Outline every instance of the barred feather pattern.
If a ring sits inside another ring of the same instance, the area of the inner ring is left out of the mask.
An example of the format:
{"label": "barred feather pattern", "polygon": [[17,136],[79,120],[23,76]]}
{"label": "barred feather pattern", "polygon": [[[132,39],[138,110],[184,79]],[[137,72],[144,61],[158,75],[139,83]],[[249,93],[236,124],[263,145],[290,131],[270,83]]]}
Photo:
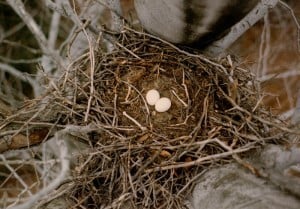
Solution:
{"label": "barred feather pattern", "polygon": [[201,48],[220,38],[226,34],[232,26],[242,19],[249,11],[255,7],[259,0],[134,0],[135,8],[139,19],[143,27],[149,32],[171,42],[179,44],[191,45],[194,47]]}

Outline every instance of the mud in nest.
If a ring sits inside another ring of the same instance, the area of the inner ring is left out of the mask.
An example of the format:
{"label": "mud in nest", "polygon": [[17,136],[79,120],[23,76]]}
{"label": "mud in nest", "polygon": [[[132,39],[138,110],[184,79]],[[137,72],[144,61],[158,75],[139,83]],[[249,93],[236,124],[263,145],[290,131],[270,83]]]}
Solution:
{"label": "mud in nest", "polygon": [[[229,57],[219,60],[212,60],[194,52],[187,52],[180,50],[172,45],[144,34],[127,29],[118,36],[114,51],[107,53],[102,52],[100,45],[73,63],[61,79],[45,97],[28,105],[24,114],[36,113],[27,117],[30,122],[48,122],[42,125],[52,124],[51,130],[58,130],[71,125],[86,132],[77,138],[83,140],[90,146],[90,151],[80,158],[74,173],[75,186],[67,195],[77,208],[184,208],[184,202],[190,193],[197,176],[214,164],[232,162],[234,154],[242,155],[265,143],[273,141],[281,136],[285,126],[261,106],[261,98],[253,75],[247,70],[241,68]],[[165,112],[156,112],[153,106],[147,104],[145,96],[149,89],[157,89],[163,97],[168,97],[172,103],[171,108]]]}

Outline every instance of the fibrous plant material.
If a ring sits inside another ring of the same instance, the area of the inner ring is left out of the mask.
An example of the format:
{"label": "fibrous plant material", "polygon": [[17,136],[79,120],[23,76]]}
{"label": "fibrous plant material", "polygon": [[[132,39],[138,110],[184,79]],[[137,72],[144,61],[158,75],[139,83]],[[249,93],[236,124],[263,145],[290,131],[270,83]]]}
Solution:
{"label": "fibrous plant material", "polygon": [[[279,127],[278,122],[270,114],[262,109],[260,102],[260,96],[253,75],[247,70],[239,68],[229,57],[216,62],[195,54],[185,53],[168,44],[133,31],[128,30],[120,34],[116,50],[109,54],[98,53],[94,74],[94,93],[87,123],[92,123],[99,128],[91,133],[89,139],[93,146],[93,151],[82,158],[78,168],[76,187],[72,193],[73,200],[87,207],[94,207],[107,206],[113,208],[124,207],[124,203],[137,208],[181,208],[185,197],[191,191],[193,183],[199,173],[215,163],[231,161],[233,154],[244,153],[259,145],[276,139],[281,133],[273,131]],[[82,66],[75,69],[80,86],[74,85],[75,81],[69,82],[77,92],[74,105],[69,107],[76,112],[76,121],[71,121],[80,125],[84,118],[89,97],[90,86],[89,70]],[[160,93],[160,97],[171,98],[172,106],[167,112],[156,112],[154,107],[147,104],[146,97],[147,92],[154,88]],[[90,62],[88,58],[83,63]],[[77,107],[83,107],[80,111]]]}
{"label": "fibrous plant material", "polygon": [[[67,195],[77,208],[125,208],[125,206],[132,208],[184,208],[184,200],[190,193],[197,176],[214,164],[231,162],[236,154],[244,154],[265,143],[272,143],[290,130],[261,106],[261,95],[258,91],[254,77],[249,71],[241,68],[229,57],[218,60],[212,60],[199,55],[196,51],[188,52],[182,51],[170,44],[142,33],[126,28],[121,33],[116,35],[115,50],[110,53],[103,52],[100,45],[95,47],[93,53],[88,52],[69,67],[58,83],[52,84],[46,96],[24,107],[17,116],[12,116],[1,127],[5,127],[24,119],[29,121],[18,130],[19,135],[27,128],[40,126],[47,130],[47,137],[51,136],[55,131],[72,125],[72,135],[87,143],[91,149],[79,158],[74,174],[74,185]],[[152,89],[156,89],[161,97],[168,97],[172,103],[170,109],[164,112],[156,112],[154,106],[147,103],[145,94]],[[79,132],[74,132],[76,126]]]}

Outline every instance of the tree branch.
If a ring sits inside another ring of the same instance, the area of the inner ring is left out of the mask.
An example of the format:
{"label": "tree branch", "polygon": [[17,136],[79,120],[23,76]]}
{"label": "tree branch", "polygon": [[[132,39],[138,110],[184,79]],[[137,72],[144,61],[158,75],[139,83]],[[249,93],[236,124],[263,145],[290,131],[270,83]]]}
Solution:
{"label": "tree branch", "polygon": [[36,203],[38,201],[49,194],[52,191],[58,187],[65,179],[68,174],[70,165],[69,155],[68,152],[68,148],[65,142],[65,137],[69,137],[68,128],[65,129],[57,132],[56,132],[55,136],[54,136],[57,141],[58,145],[58,148],[60,152],[61,171],[59,174],[49,185],[41,190],[36,194],[32,195],[26,202],[21,204],[14,207],[8,207],[11,209],[28,209],[33,208],[33,207]]}
{"label": "tree branch", "polygon": [[48,47],[48,42],[46,37],[40,28],[36,23],[32,17],[26,10],[24,5],[21,0],[6,0],[7,2],[19,16],[29,29],[34,36],[38,43],[43,53],[51,57],[55,61],[58,66],[63,67],[64,67],[64,63],[58,53]]}
{"label": "tree branch", "polygon": [[205,53],[211,56],[218,56],[242,35],[252,26],[263,17],[267,14],[270,8],[274,8],[280,0],[261,0],[254,9],[239,22],[232,27],[230,31],[226,36],[219,40],[211,44],[205,51]]}

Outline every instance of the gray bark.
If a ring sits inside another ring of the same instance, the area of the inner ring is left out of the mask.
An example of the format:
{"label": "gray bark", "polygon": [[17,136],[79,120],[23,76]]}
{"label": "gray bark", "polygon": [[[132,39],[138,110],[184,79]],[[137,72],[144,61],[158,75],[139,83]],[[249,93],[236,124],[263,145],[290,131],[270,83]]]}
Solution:
{"label": "gray bark", "polygon": [[190,209],[214,209],[218,208],[227,209],[256,209],[260,208],[269,209],[296,209],[300,208],[300,160],[300,148],[296,146],[286,150],[282,146],[269,145],[261,153],[249,159],[252,163],[264,177],[258,177],[239,165],[235,163],[222,166],[210,170],[199,179],[191,197],[189,199],[188,204]]}

